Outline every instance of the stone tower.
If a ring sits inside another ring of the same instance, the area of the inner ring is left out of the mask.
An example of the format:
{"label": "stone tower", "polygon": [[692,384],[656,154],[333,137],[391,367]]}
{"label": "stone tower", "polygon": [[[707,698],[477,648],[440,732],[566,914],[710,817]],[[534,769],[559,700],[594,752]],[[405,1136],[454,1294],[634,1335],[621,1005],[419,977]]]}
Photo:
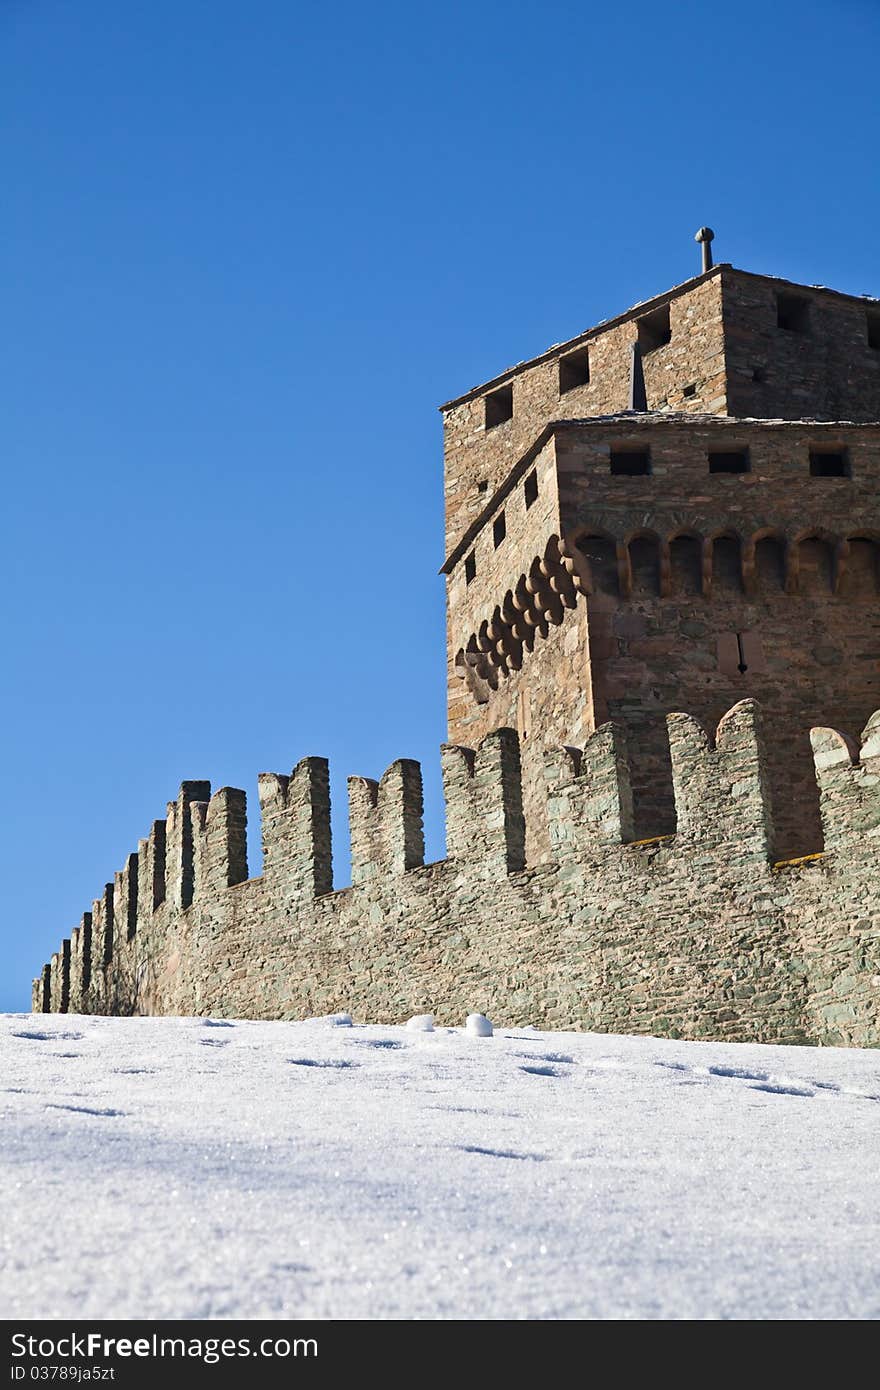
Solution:
{"label": "stone tower", "polygon": [[779,860],[820,849],[818,797],[807,731],[815,725],[858,730],[880,704],[880,302],[744,272],[723,263],[448,402],[444,409],[449,739],[471,748],[493,728],[516,726],[521,737],[530,858],[544,857],[542,750],[547,743],[582,746],[594,728],[612,718],[625,728],[634,770],[635,838],[659,836],[675,831],[666,714],[687,709],[712,729],[726,709],[748,695],[762,702],[770,741],[769,766]]}

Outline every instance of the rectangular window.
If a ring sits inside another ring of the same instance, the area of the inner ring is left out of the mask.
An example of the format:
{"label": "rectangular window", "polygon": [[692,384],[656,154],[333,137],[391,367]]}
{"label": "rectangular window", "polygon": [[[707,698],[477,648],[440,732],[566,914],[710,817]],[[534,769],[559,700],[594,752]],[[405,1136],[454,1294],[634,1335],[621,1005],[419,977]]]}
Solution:
{"label": "rectangular window", "polygon": [[476,562],[475,553],[471,552],[466,558],[465,563],[465,578],[468,585],[472,582],[476,575]]}
{"label": "rectangular window", "polygon": [[513,415],[513,385],[508,385],[490,393],[485,398],[485,428],[489,430],[511,419]]}
{"label": "rectangular window", "polygon": [[647,314],[638,320],[637,328],[638,334],[638,343],[643,353],[648,353],[671,342],[670,310],[668,305]]}
{"label": "rectangular window", "polygon": [[880,351],[880,312],[876,311],[868,311],[866,316],[867,320],[867,337],[869,347],[874,350]]}
{"label": "rectangular window", "polygon": [[781,292],[777,296],[777,326],[789,332],[805,334],[809,332],[809,300],[802,296]]}
{"label": "rectangular window", "polygon": [[612,475],[623,476],[632,476],[649,475],[651,471],[650,451],[646,449],[612,449],[610,456],[610,471]]}
{"label": "rectangular window", "polygon": [[524,489],[525,505],[528,510],[538,497],[538,482],[536,469],[534,470],[525,478]]}
{"label": "rectangular window", "polygon": [[590,378],[589,351],[585,348],[564,356],[559,362],[559,391],[560,395],[581,386],[589,384]]}
{"label": "rectangular window", "polygon": [[847,477],[851,476],[848,452],[844,449],[810,449],[810,475],[816,477]]}
{"label": "rectangular window", "polygon": [[485,494],[488,489],[488,480],[484,480],[479,481],[477,485],[477,490],[479,494]]}
{"label": "rectangular window", "polygon": [[502,511],[495,520],[493,524],[493,540],[495,548],[498,548],[505,538],[506,534],[506,524],[505,513]]}
{"label": "rectangular window", "polygon": [[750,461],[749,450],[711,452],[708,455],[708,465],[710,474],[722,473],[737,474],[749,473],[750,469]]}

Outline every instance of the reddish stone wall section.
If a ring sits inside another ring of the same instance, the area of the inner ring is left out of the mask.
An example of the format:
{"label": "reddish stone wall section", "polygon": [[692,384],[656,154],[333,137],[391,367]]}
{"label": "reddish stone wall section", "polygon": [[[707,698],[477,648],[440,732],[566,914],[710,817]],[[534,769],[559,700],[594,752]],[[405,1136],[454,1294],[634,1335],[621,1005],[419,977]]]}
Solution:
{"label": "reddish stone wall section", "polygon": [[[643,359],[649,406],[704,412],[725,412],[726,406],[720,267],[708,275],[637,307],[625,315],[497,378],[490,386],[443,407],[447,553],[451,552],[524,452],[532,445],[544,426],[553,420],[603,415],[627,409],[629,399],[631,344],[638,336],[638,320],[666,310],[670,316],[670,343],[646,351]],[[560,365],[577,353],[589,355],[589,383],[560,391]],[[512,414],[509,420],[487,428],[486,396],[506,386],[512,391]]]}
{"label": "reddish stone wall section", "polygon": [[[634,764],[635,836],[669,833],[675,821],[664,717],[682,706],[711,727],[737,698],[759,698],[771,736],[770,772],[776,803],[777,857],[813,852],[820,844],[818,803],[807,735],[814,724],[860,729],[880,698],[880,427],[648,416],[560,424],[536,461],[542,506],[524,510],[525,473],[501,503],[515,524],[497,549],[491,540],[497,509],[475,538],[476,574],[466,585],[461,559],[449,574],[450,738],[471,743],[503,724],[527,733],[528,767],[542,743],[581,743],[598,724],[612,718],[626,727]],[[559,602],[546,590],[546,622],[530,630],[520,625],[519,598],[541,605],[541,596],[517,591],[518,576],[547,554],[556,568]],[[647,476],[612,476],[611,459],[626,448],[650,457]],[[843,454],[851,477],[819,477],[810,473],[810,457]],[[745,456],[747,473],[710,473],[709,459]],[[547,849],[537,803],[532,798],[534,850]],[[570,554],[571,589],[562,587],[561,550]],[[470,646],[476,652],[476,674],[461,662]]]}

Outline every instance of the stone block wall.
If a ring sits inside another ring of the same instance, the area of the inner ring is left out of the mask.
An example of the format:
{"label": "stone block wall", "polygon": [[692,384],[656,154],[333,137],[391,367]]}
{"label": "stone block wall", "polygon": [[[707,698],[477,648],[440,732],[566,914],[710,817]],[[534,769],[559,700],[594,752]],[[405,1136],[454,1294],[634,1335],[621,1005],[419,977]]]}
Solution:
{"label": "stone block wall", "polygon": [[[520,458],[551,420],[612,414],[628,408],[632,343],[637,336],[637,321],[659,310],[669,309],[671,341],[643,354],[643,363],[649,407],[724,413],[726,409],[720,267],[639,306],[526,363],[522,363],[490,382],[443,406],[447,555],[451,551]],[[589,382],[571,389],[560,391],[560,363],[579,351],[589,354]],[[508,385],[513,394],[511,419],[486,428],[486,395]]]}
{"label": "stone block wall", "polygon": [[[472,744],[500,725],[516,726],[526,738],[523,751],[527,788],[535,787],[538,750],[544,742],[581,744],[597,725],[611,718],[625,725],[632,755],[637,836],[670,833],[676,820],[664,717],[682,707],[712,727],[732,704],[747,695],[760,699],[772,737],[769,756],[776,800],[775,853],[780,858],[814,851],[822,839],[808,734],[814,724],[858,729],[880,702],[880,426],[644,415],[554,424],[535,455],[518,469],[470,545],[478,560],[474,579],[466,585],[461,555],[448,574],[450,738]],[[612,476],[608,456],[621,446],[650,450],[650,475]],[[850,476],[821,478],[810,473],[810,454],[845,450]],[[710,473],[708,457],[740,450],[748,455],[749,472]],[[540,804],[529,789],[531,852],[548,848]],[[524,484],[536,466],[540,498],[525,510]],[[505,541],[493,549],[493,524],[502,509],[509,520]]]}
{"label": "stone block wall", "polygon": [[774,815],[760,707],[746,700],[727,713],[713,738],[690,715],[674,714],[667,720],[676,814],[674,835],[632,843],[631,768],[622,729],[604,725],[579,749],[548,749],[543,767],[550,856],[536,863],[527,856],[519,739],[514,729],[495,730],[474,751],[449,744],[443,751],[449,858],[423,864],[421,776],[417,763],[396,762],[378,783],[354,778],[349,791],[354,883],[332,891],[327,766],[320,758],[304,759],[290,776],[260,777],[264,868],[261,878],[245,879],[245,794],[226,788],[210,797],[206,783],[185,783],[165,820],[164,873],[157,868],[162,837],[156,826],[122,874],[129,898],[108,886],[91,910],[91,966],[86,984],[85,920],[34,984],[35,1008],[103,1013],[206,1014],[256,1018],[301,1017],[345,1008],[364,1019],[395,1021],[430,1010],[445,1024],[476,1008],[503,1022],[689,1037],[880,1044],[880,712],[868,722],[861,745],[829,728],[813,731],[826,841],[824,853],[793,864],[773,864]]}
{"label": "stone block wall", "polygon": [[[632,342],[644,341],[643,360],[648,409],[653,412],[709,414],[738,418],[869,422],[880,420],[880,301],[719,266],[513,368],[443,406],[447,556],[451,553],[524,453],[552,421],[616,414],[628,408]],[[577,353],[589,356],[589,382],[565,390],[559,367]],[[486,398],[504,387],[512,391],[510,418],[494,425],[487,422]],[[643,330],[658,313],[668,312],[668,341],[652,347]],[[805,306],[797,328],[779,327],[779,297]]]}
{"label": "stone block wall", "polygon": [[[725,267],[721,271],[727,412],[738,417],[868,421],[880,419],[880,303],[874,298],[843,295],[822,287],[802,286]],[[803,312],[792,315],[788,329],[778,324],[778,305],[780,296],[803,306]]]}

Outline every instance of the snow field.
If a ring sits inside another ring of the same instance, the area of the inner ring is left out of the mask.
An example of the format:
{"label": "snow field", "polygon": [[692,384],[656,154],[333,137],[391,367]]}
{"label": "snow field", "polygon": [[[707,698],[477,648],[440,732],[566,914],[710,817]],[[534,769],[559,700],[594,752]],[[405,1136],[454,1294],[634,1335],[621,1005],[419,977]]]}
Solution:
{"label": "snow field", "polygon": [[873,1318],[880,1315],[880,1210],[877,1163],[880,1116],[880,1052],[693,1043],[507,1028],[496,1019],[494,1037],[435,1026],[427,1015],[405,1027],[365,1026],[342,1015],[302,1023],[4,1015],[0,1017],[0,1312],[3,1318]]}

